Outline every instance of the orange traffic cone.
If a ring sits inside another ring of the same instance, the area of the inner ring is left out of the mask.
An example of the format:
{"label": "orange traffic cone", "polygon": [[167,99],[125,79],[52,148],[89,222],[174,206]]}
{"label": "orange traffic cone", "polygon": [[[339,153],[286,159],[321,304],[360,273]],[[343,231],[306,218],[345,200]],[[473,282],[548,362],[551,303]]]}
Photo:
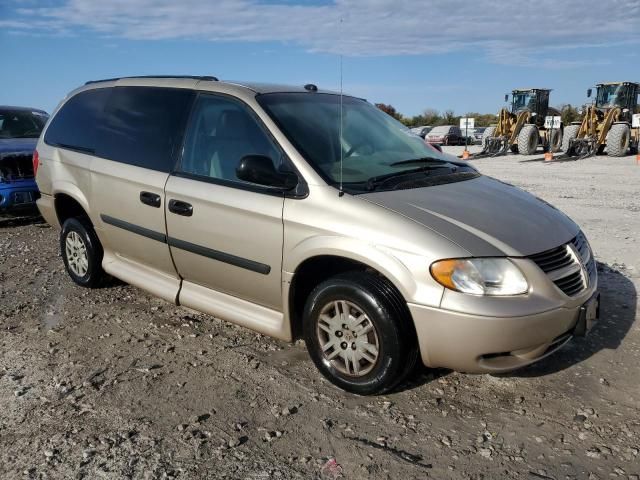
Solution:
{"label": "orange traffic cone", "polygon": [[553,153],[551,152],[545,152],[544,155],[544,161],[546,162],[553,161]]}
{"label": "orange traffic cone", "polygon": [[466,160],[469,159],[470,155],[470,153],[469,151],[465,149],[462,154],[462,159]]}

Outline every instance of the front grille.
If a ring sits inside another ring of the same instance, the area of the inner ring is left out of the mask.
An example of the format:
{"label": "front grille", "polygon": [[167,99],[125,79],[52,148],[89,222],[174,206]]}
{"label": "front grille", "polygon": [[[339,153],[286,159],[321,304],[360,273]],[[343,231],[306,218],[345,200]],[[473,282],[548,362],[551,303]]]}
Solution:
{"label": "front grille", "polygon": [[558,247],[529,257],[546,273],[548,273],[571,265],[574,261],[570,253],[565,245]]}
{"label": "front grille", "polygon": [[559,279],[553,282],[568,296],[573,296],[579,293],[586,287],[585,284],[582,271],[578,269],[577,271]]}
{"label": "front grille", "polygon": [[4,154],[0,159],[0,182],[8,182],[25,179],[29,179],[34,177],[32,158],[30,155],[18,154]]}
{"label": "front grille", "polygon": [[581,231],[570,243],[563,245],[529,257],[548,275],[553,282],[562,292],[571,297],[579,294],[585,290],[588,286],[596,281],[596,264],[585,236]]}

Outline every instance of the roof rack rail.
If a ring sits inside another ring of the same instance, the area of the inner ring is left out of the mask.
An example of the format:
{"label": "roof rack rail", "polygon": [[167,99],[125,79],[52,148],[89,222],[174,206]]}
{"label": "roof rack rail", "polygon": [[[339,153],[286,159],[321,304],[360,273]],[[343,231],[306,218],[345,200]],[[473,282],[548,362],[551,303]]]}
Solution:
{"label": "roof rack rail", "polygon": [[217,77],[213,76],[201,76],[179,75],[145,75],[143,76],[137,76],[117,77],[105,79],[97,80],[93,80],[85,82],[85,85],[104,82],[115,81],[123,79],[149,79],[153,78],[164,79],[190,79],[208,81],[219,81]]}

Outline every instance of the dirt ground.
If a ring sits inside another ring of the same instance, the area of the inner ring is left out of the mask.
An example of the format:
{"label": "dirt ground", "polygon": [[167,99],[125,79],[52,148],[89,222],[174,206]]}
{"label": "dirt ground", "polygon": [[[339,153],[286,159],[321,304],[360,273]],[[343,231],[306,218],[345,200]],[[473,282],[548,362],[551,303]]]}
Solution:
{"label": "dirt ground", "polygon": [[118,281],[96,291],[77,288],[66,275],[58,251],[57,231],[35,221],[2,221],[0,229],[0,478],[149,479],[171,478],[290,479],[403,479],[640,479],[640,335],[637,291],[640,284],[640,168],[634,157],[618,158],[599,157],[579,161],[544,163],[539,155],[532,157],[511,156],[473,161],[482,172],[519,186],[562,209],[582,226],[595,250],[602,293],[602,319],[588,338],[574,340],[562,351],[529,368],[504,376],[468,375],[442,370],[421,370],[394,394],[365,398],[343,393],[321,378],[306,355],[304,345],[282,343],[204,315],[167,304]]}

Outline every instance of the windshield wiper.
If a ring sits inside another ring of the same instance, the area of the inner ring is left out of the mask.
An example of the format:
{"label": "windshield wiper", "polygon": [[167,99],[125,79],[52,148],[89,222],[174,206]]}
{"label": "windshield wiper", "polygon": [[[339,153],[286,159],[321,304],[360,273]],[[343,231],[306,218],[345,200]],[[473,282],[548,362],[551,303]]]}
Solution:
{"label": "windshield wiper", "polygon": [[420,158],[410,159],[391,163],[389,166],[398,166],[414,164],[423,163],[437,163],[444,164],[448,163],[444,160],[433,157],[422,157]]}
{"label": "windshield wiper", "polygon": [[428,172],[444,168],[448,168],[454,173],[456,172],[458,167],[454,165],[450,167],[443,165],[425,165],[418,168],[396,172],[369,178],[366,183],[366,189],[369,191],[373,191],[378,187],[392,180],[407,176],[416,175],[414,174],[423,173],[428,174]]}

